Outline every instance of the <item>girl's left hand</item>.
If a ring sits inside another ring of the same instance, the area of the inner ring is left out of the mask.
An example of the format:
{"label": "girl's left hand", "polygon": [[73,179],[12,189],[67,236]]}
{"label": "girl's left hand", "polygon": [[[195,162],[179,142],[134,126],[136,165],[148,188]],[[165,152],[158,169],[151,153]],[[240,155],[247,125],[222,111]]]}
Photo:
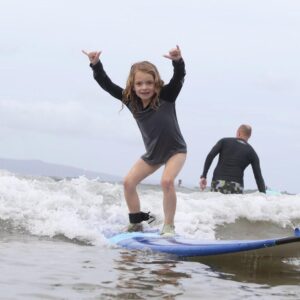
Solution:
{"label": "girl's left hand", "polygon": [[165,57],[172,60],[177,61],[181,59],[182,58],[181,53],[181,51],[178,45],[176,45],[176,48],[170,50],[169,52],[170,53],[163,56]]}

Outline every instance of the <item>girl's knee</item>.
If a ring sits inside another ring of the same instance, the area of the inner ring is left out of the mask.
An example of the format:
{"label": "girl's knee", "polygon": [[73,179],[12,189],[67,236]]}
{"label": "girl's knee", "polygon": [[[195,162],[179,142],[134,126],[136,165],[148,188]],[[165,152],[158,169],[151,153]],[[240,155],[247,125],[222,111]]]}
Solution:
{"label": "girl's knee", "polygon": [[128,190],[135,189],[137,185],[135,181],[129,176],[126,176],[123,181],[123,185],[125,190]]}
{"label": "girl's knee", "polygon": [[170,178],[162,178],[161,183],[162,189],[166,191],[170,190],[170,189],[174,188],[174,179]]}

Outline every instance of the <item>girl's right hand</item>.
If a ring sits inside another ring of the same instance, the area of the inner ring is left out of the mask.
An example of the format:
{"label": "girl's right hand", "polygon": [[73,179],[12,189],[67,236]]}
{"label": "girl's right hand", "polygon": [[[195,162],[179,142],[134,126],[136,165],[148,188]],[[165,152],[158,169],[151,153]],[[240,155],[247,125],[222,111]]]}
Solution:
{"label": "girl's right hand", "polygon": [[98,51],[88,52],[84,50],[82,50],[82,53],[86,55],[87,56],[88,56],[90,63],[93,65],[97,64],[99,62],[99,58],[102,52],[103,51],[97,52]]}

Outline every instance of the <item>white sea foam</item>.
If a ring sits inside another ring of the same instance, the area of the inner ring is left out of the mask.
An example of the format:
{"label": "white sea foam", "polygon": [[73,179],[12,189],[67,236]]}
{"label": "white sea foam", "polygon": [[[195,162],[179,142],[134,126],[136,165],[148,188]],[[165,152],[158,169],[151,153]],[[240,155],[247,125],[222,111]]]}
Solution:
{"label": "white sea foam", "polygon": [[[90,180],[84,177],[74,179],[56,180],[45,177],[38,178],[22,177],[1,170],[0,175],[0,220],[35,235],[52,237],[62,235],[70,239],[75,239],[94,244],[107,244],[105,237],[109,232],[118,232],[128,223],[127,209],[123,193],[123,187],[119,184],[106,183],[96,180]],[[190,191],[182,191],[177,193],[178,200],[176,218],[176,231],[180,234],[191,237],[206,239],[214,239],[216,235],[216,228],[221,225],[228,224],[235,224],[240,219],[245,219],[251,222],[267,222],[283,228],[287,226],[291,227],[300,220],[300,195],[286,195],[270,196],[258,193],[239,195],[224,195],[217,193]],[[140,186],[139,191],[143,211],[150,211],[156,215],[159,227],[163,222],[162,199],[162,193],[159,187]]]}

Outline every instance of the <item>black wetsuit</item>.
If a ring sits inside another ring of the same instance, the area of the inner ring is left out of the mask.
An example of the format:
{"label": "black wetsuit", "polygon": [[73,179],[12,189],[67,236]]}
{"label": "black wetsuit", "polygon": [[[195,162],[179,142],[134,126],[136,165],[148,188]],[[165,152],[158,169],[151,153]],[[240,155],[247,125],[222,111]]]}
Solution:
{"label": "black wetsuit", "polygon": [[[163,164],[172,156],[177,153],[187,153],[187,148],[179,127],[176,114],[175,105],[175,101],[182,87],[185,74],[185,67],[184,62],[182,59],[178,61],[173,61],[174,72],[172,78],[168,84],[163,86],[160,92],[158,109],[153,109],[149,106],[143,109],[142,101],[139,101],[138,106],[138,110],[134,112],[131,104],[129,101],[126,105],[133,115],[140,130],[144,143],[146,149],[146,153],[142,157],[143,160],[152,165]],[[123,89],[111,81],[104,70],[101,62],[99,62],[95,65],[90,65],[93,70],[95,79],[102,88],[116,98],[122,101],[123,95]]]}
{"label": "black wetsuit", "polygon": [[259,160],[258,156],[252,146],[245,141],[241,139],[237,138],[224,138],[219,140],[209,153],[207,157],[204,165],[204,169],[201,177],[206,178],[209,168],[215,156],[219,154],[219,158],[218,163],[214,171],[213,176],[213,180],[224,180],[228,182],[236,182],[244,186],[243,178],[244,176],[244,171],[249,164],[251,164],[257,185],[259,191],[265,193],[265,184],[261,172]]}

